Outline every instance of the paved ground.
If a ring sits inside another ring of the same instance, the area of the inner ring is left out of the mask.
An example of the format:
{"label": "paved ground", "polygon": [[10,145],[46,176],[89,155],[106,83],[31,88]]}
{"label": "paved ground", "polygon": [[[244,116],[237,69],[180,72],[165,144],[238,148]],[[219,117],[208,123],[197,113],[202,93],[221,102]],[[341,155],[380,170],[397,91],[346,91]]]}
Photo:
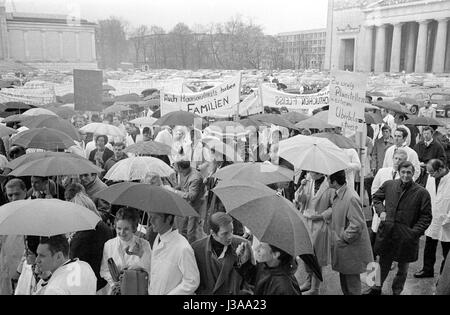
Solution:
{"label": "paved ground", "polygon": [[[421,269],[423,258],[423,249],[425,242],[425,237],[423,236],[420,242],[419,258],[417,262],[410,264],[407,281],[402,295],[433,295],[435,292],[435,286],[439,272],[440,265],[443,259],[440,245],[438,246],[437,257],[435,268],[435,278],[417,279],[413,277],[413,274]],[[320,293],[322,295],[342,295],[342,292],[340,288],[339,275],[329,266],[325,268],[323,273],[324,281],[321,286]],[[392,294],[391,286],[396,270],[395,268],[389,275],[383,287],[383,294],[390,295]],[[300,284],[304,283],[305,273],[302,264],[300,264],[299,269],[296,275]],[[363,281],[363,291],[367,289],[368,287]]]}

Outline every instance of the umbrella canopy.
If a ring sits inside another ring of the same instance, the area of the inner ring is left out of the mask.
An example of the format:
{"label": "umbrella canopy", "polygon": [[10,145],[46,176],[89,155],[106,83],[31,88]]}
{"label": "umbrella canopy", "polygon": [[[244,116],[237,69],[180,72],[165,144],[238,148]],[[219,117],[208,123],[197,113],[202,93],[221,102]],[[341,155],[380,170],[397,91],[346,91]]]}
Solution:
{"label": "umbrella canopy", "polygon": [[383,123],[383,120],[380,114],[379,113],[365,112],[365,123],[368,124],[379,124]]}
{"label": "umbrella canopy", "polygon": [[204,129],[208,131],[208,134],[221,138],[222,137],[244,137],[248,132],[241,124],[231,121],[219,121],[211,124],[206,128]]}
{"label": "umbrella canopy", "polygon": [[196,119],[203,124],[204,122],[203,118],[197,115],[190,112],[182,111],[175,111],[167,114],[158,119],[154,124],[154,125],[161,126],[185,126],[190,127],[194,126],[194,122]]}
{"label": "umbrella canopy", "polygon": [[115,103],[115,104],[110,106],[103,110],[103,113],[107,114],[110,113],[115,113],[127,111],[131,110],[129,106],[121,104],[119,104]]}
{"label": "umbrella canopy", "polygon": [[50,157],[57,157],[63,155],[71,158],[86,159],[76,154],[70,153],[54,152],[48,151],[46,152],[38,152],[28,153],[17,158],[7,163],[5,167],[14,170],[23,165],[33,161]]}
{"label": "umbrella canopy", "polygon": [[239,162],[243,162],[243,159],[233,147],[213,137],[211,138],[206,138],[202,139],[202,141],[205,145],[205,147],[212,151],[213,151],[220,155],[224,155],[227,161],[236,163]]}
{"label": "umbrella canopy", "polygon": [[56,97],[59,102],[64,104],[73,103],[74,103],[74,93],[69,93],[62,96],[58,96]]}
{"label": "umbrella canopy", "polygon": [[142,100],[140,96],[139,95],[135,93],[130,93],[132,94],[128,94],[116,96],[114,100],[117,102],[139,102]]}
{"label": "umbrella canopy", "polygon": [[102,88],[103,91],[115,91],[116,89],[110,85],[104,84]]}
{"label": "umbrella canopy", "polygon": [[437,120],[433,118],[427,117],[414,117],[409,119],[404,122],[405,125],[426,126],[443,126],[444,124]]}
{"label": "umbrella canopy", "polygon": [[333,143],[340,148],[345,149],[357,149],[357,145],[350,139],[338,134],[326,132],[327,133],[318,133],[311,135],[315,137],[325,138],[329,140]]}
{"label": "umbrella canopy", "polygon": [[257,120],[263,122],[269,123],[275,125],[292,129],[297,129],[297,127],[288,120],[277,114],[258,114],[251,117],[253,120]]}
{"label": "umbrella canopy", "polygon": [[28,116],[21,114],[16,114],[9,116],[4,119],[3,121],[4,123],[13,122],[21,122],[25,120],[29,119],[34,116]]}
{"label": "umbrella canopy", "polygon": [[163,143],[152,141],[147,141],[143,142],[140,142],[129,146],[123,151],[126,153],[132,153],[138,155],[171,155],[172,151],[171,147]]}
{"label": "umbrella canopy", "polygon": [[20,102],[7,102],[3,104],[5,107],[5,111],[24,110],[28,110],[32,108],[34,108],[34,106]]}
{"label": "umbrella canopy", "polygon": [[255,120],[251,118],[245,118],[247,119],[243,119],[239,120],[239,123],[245,127],[250,127],[250,126],[258,128],[262,126],[271,126],[269,125],[271,124],[256,120]]}
{"label": "umbrella canopy", "polygon": [[16,136],[13,140],[13,144],[21,146],[27,148],[35,148],[39,149],[50,150],[66,149],[76,144],[71,137],[67,134],[57,130],[49,128],[40,128],[32,129],[22,132]]}
{"label": "umbrella canopy", "polygon": [[170,214],[181,217],[192,216],[199,217],[198,213],[182,198],[176,194],[161,187],[147,184],[133,183],[118,183],[107,188],[95,194],[94,196],[113,204],[131,207],[142,210],[149,213],[161,213]]}
{"label": "umbrella canopy", "polygon": [[325,121],[321,119],[314,116],[311,117],[296,124],[296,127],[302,129],[318,129],[335,128],[335,126],[329,124]]}
{"label": "umbrella canopy", "polygon": [[293,164],[296,169],[315,172],[329,175],[341,170],[347,169],[349,166],[349,161],[344,151],[327,139],[316,137],[299,135],[279,142],[279,156]]}
{"label": "umbrella canopy", "polygon": [[27,200],[21,200],[8,203],[0,207],[0,235],[23,235],[44,236],[48,237],[72,232],[88,230],[94,230],[101,218],[92,211],[75,203],[63,201],[56,199],[31,199]]}
{"label": "umbrella canopy", "polygon": [[49,109],[58,115],[60,117],[64,119],[69,119],[72,117],[77,115],[77,112],[74,110],[70,108],[63,106],[62,107]]}
{"label": "umbrella canopy", "polygon": [[153,126],[153,125],[157,120],[156,118],[150,117],[139,117],[141,118],[137,118],[130,121],[130,123],[132,123],[138,126],[143,126],[141,127],[149,126],[147,127]]}
{"label": "umbrella canopy", "polygon": [[79,129],[81,130],[80,131],[87,133],[92,133],[98,135],[105,135],[115,137],[123,137],[124,135],[122,131],[122,130],[115,126],[109,124],[101,123],[91,123]]}
{"label": "umbrella canopy", "polygon": [[33,116],[22,121],[22,125],[23,125],[29,128],[42,128],[44,127],[54,129],[62,132],[68,135],[73,139],[80,142],[80,136],[78,130],[69,122],[53,114],[54,115],[45,115]]}
{"label": "umbrella canopy", "polygon": [[162,177],[168,177],[174,173],[174,170],[161,160],[157,158],[149,157],[132,157],[120,161],[115,164],[107,173],[104,177],[109,180],[116,181],[126,181],[143,180],[149,174],[156,174]]}
{"label": "umbrella canopy", "polygon": [[86,159],[71,157],[71,154],[61,153],[59,155],[47,157],[28,162],[18,167],[8,175],[19,177],[22,176],[40,176],[45,177],[67,175],[76,175],[96,173],[100,173],[104,170],[98,167]]}
{"label": "umbrella canopy", "polygon": [[304,219],[298,210],[296,210],[293,204],[283,197],[277,195],[276,191],[269,188],[260,183],[240,181],[226,181],[219,184],[213,191],[221,200],[227,212],[238,220],[252,232],[260,241],[265,242],[280,248],[294,257],[306,254],[314,254],[313,248],[310,236]]}
{"label": "umbrella canopy", "polygon": [[376,101],[378,102],[373,102],[373,105],[378,106],[376,107],[382,108],[393,111],[399,113],[405,113],[403,114],[410,113],[402,107],[399,103],[391,101]]}
{"label": "umbrella canopy", "polygon": [[14,134],[18,132],[14,129],[9,127],[7,127],[2,124],[0,124],[0,137],[8,136]]}
{"label": "umbrella canopy", "polygon": [[23,113],[23,115],[29,116],[33,116],[44,115],[56,116],[57,115],[53,112],[47,109],[41,108],[32,108]]}
{"label": "umbrella canopy", "polygon": [[257,162],[253,163],[239,163],[230,165],[220,169],[212,176],[222,180],[243,180],[243,181],[251,179],[253,181],[261,183],[265,185],[282,182],[288,182],[294,179],[294,171],[288,169],[268,162]]}
{"label": "umbrella canopy", "polygon": [[288,120],[292,123],[295,124],[301,121],[308,119],[310,116],[297,112],[289,112],[281,115],[281,117]]}

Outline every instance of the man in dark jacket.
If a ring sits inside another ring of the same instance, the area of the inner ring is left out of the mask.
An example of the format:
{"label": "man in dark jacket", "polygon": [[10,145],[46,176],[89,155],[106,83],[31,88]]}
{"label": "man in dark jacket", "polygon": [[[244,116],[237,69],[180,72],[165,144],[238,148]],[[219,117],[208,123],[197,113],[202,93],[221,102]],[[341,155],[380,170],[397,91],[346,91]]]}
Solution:
{"label": "man in dark jacket", "polygon": [[227,214],[221,212],[217,212],[210,217],[209,224],[211,231],[210,235],[192,244],[200,274],[200,284],[196,292],[198,295],[239,295],[245,284],[244,280],[239,271],[239,258],[236,253],[236,251],[240,244],[247,243],[246,239],[233,235],[233,222],[232,217]]}
{"label": "man in dark jacket", "polygon": [[380,218],[381,222],[378,230],[374,248],[376,254],[380,256],[381,281],[375,286],[369,289],[365,294],[374,295],[381,295],[382,286],[389,273],[393,261],[398,262],[398,271],[392,286],[393,294],[398,295],[402,292],[407,276],[409,263],[416,261],[418,258],[419,244],[419,239],[424,233],[430,224],[432,219],[431,206],[431,199],[428,190],[413,182],[414,167],[410,161],[404,161],[399,166],[400,180],[392,180],[386,181],[374,195],[373,200],[375,209]]}

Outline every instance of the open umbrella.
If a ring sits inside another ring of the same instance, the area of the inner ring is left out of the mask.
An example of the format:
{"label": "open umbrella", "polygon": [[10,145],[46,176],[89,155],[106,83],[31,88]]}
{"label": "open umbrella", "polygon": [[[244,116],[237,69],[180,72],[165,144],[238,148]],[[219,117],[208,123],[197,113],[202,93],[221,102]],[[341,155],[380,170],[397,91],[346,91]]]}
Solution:
{"label": "open umbrella", "polygon": [[212,176],[222,180],[244,180],[242,181],[250,180],[267,185],[275,183],[286,182],[292,181],[294,176],[294,171],[268,162],[257,162],[253,163],[239,163],[230,165],[220,169]]}
{"label": "open umbrella", "polygon": [[357,149],[357,145],[350,139],[338,134],[334,133],[325,132],[323,133],[316,133],[311,136],[323,138],[330,140],[333,143],[340,148],[345,149]]}
{"label": "open umbrella", "polygon": [[365,115],[365,123],[368,124],[379,124],[383,123],[383,120],[380,114],[379,113],[365,112],[364,117]]}
{"label": "open umbrella", "polygon": [[296,127],[300,129],[319,129],[334,128],[336,127],[332,125],[321,119],[314,116],[311,117],[296,124]]}
{"label": "open umbrella", "polygon": [[111,113],[115,113],[128,111],[131,110],[129,106],[122,104],[121,104],[116,103],[112,105],[103,110],[103,113],[107,114]]}
{"label": "open umbrella", "polygon": [[19,110],[23,112],[26,110],[36,107],[22,102],[7,102],[3,104],[6,108],[5,111],[12,111]]}
{"label": "open umbrella", "polygon": [[95,194],[94,196],[113,204],[131,207],[142,210],[149,213],[163,213],[183,217],[192,216],[199,217],[198,213],[182,198],[176,194],[161,187],[147,184],[133,183],[118,183],[107,188]]}
{"label": "open umbrella", "polygon": [[72,232],[88,230],[94,230],[101,218],[92,211],[75,203],[63,201],[56,199],[35,199],[31,200],[21,200],[8,203],[0,207],[0,235],[23,235],[44,236],[48,237]]}
{"label": "open umbrella", "polygon": [[293,204],[283,197],[277,195],[276,191],[271,189],[260,183],[255,182],[237,181],[225,181],[220,183],[212,191],[219,197],[225,208],[227,213],[234,217],[250,230],[260,241],[268,243],[281,249],[295,257],[304,254],[314,254],[310,236],[305,221],[300,212],[296,210]]}
{"label": "open umbrella", "polygon": [[399,104],[399,103],[391,101],[376,101],[378,102],[373,102],[373,106],[374,105],[380,108],[384,108],[384,109],[393,111],[399,113],[409,114],[410,113]]}
{"label": "open umbrella", "polygon": [[28,153],[17,158],[7,163],[5,167],[14,170],[19,167],[23,165],[33,161],[50,157],[57,157],[62,155],[67,156],[71,158],[74,158],[85,159],[85,158],[75,154],[71,153],[55,152],[48,151],[46,152],[38,152]]}
{"label": "open umbrella", "polygon": [[295,124],[301,121],[308,119],[310,116],[297,112],[293,111],[291,112],[285,113],[280,116],[288,120],[292,123]]}
{"label": "open umbrella", "polygon": [[62,96],[58,96],[56,97],[57,101],[58,101],[63,104],[74,103],[74,93],[68,93]]}
{"label": "open umbrella", "polygon": [[115,102],[127,102],[134,103],[142,101],[141,97],[137,94],[136,93],[132,93],[130,94],[120,95],[115,97]]}
{"label": "open umbrella", "polygon": [[18,132],[14,129],[9,127],[3,126],[5,125],[0,124],[0,137],[8,136],[14,134]]}
{"label": "open umbrella", "polygon": [[156,118],[150,117],[142,117],[131,120],[130,123],[136,124],[135,125],[143,127],[148,126],[148,127],[153,126],[153,125],[157,120]]}
{"label": "open umbrella", "polygon": [[133,144],[127,147],[124,151],[126,153],[132,153],[138,155],[171,155],[172,151],[171,147],[163,143],[152,141],[146,141],[142,142],[139,142],[135,144]]}
{"label": "open umbrella", "polygon": [[103,91],[115,91],[116,89],[110,85],[104,84],[102,88]]}
{"label": "open umbrella", "polygon": [[47,157],[28,162],[18,167],[8,175],[19,177],[22,176],[40,176],[45,177],[67,175],[76,175],[96,173],[101,173],[103,170],[86,159],[70,157],[72,155],[65,153],[60,153],[59,155]]}
{"label": "open umbrella", "polygon": [[23,113],[23,115],[29,116],[33,116],[44,115],[56,116],[57,115],[53,112],[47,109],[41,108],[31,108]]}
{"label": "open umbrella", "polygon": [[13,144],[21,146],[27,148],[35,148],[39,149],[50,150],[66,149],[76,144],[71,137],[67,134],[57,130],[43,127],[45,128],[40,128],[32,129],[22,132],[16,136],[13,140]]}
{"label": "open umbrella", "polygon": [[198,120],[199,124],[203,124],[204,122],[203,118],[197,115],[190,112],[184,111],[175,111],[167,114],[158,119],[154,124],[154,125],[161,126],[182,126],[193,127],[194,125],[195,120]]}
{"label": "open umbrella", "polygon": [[251,117],[253,120],[257,120],[263,122],[269,123],[275,125],[292,129],[297,129],[297,127],[288,120],[282,117],[281,115],[277,114],[258,114]]}
{"label": "open umbrella", "polygon": [[239,123],[245,127],[254,127],[258,128],[262,126],[266,126],[270,127],[270,125],[271,124],[256,120],[255,120],[251,118],[245,118],[247,119],[243,119],[239,120]]}
{"label": "open umbrella", "polygon": [[54,129],[62,132],[68,135],[73,139],[77,141],[81,140],[78,130],[69,122],[61,118],[55,114],[53,115],[44,115],[32,116],[22,121],[22,125],[23,125],[31,129],[34,128],[42,128],[44,127]]}
{"label": "open umbrella", "polygon": [[404,122],[405,125],[426,126],[443,126],[443,124],[439,121],[433,118],[427,117],[414,117],[409,119]]}
{"label": "open umbrella", "polygon": [[77,115],[77,112],[74,110],[70,108],[63,106],[61,107],[55,108],[51,108],[50,110],[57,114],[60,117],[64,119],[69,119],[72,117]]}
{"label": "open umbrella", "polygon": [[84,126],[79,130],[85,133],[92,133],[98,135],[105,135],[113,137],[123,137],[124,135],[122,131],[122,130],[115,126],[109,124],[101,123],[91,123]]}
{"label": "open umbrella", "polygon": [[31,118],[32,116],[28,116],[21,114],[15,114],[7,117],[3,120],[3,123],[14,122],[21,122]]}
{"label": "open umbrella", "polygon": [[347,169],[349,166],[349,161],[344,151],[327,139],[308,136],[299,135],[279,142],[279,156],[293,164],[296,169],[315,172],[329,175],[341,170]]}
{"label": "open umbrella", "polygon": [[120,161],[115,164],[107,173],[104,177],[109,180],[116,181],[126,181],[143,180],[149,174],[156,174],[162,177],[168,177],[174,173],[174,170],[161,160],[157,158],[149,157],[132,157]]}

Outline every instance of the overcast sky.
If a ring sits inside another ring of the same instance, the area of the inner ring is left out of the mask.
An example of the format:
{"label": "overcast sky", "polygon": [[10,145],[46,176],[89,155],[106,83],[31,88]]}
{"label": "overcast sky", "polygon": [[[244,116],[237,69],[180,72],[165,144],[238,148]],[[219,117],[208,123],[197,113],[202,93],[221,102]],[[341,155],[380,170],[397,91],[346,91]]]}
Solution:
{"label": "overcast sky", "polygon": [[82,18],[95,21],[113,16],[121,17],[133,26],[144,24],[149,26],[156,25],[163,27],[167,31],[181,21],[191,27],[198,23],[204,25],[214,22],[223,22],[239,14],[245,19],[250,19],[256,24],[263,26],[265,32],[272,35],[277,33],[325,27],[327,15],[327,0],[32,0],[6,0],[7,11],[12,11],[21,12],[59,14],[65,14],[80,11]]}

